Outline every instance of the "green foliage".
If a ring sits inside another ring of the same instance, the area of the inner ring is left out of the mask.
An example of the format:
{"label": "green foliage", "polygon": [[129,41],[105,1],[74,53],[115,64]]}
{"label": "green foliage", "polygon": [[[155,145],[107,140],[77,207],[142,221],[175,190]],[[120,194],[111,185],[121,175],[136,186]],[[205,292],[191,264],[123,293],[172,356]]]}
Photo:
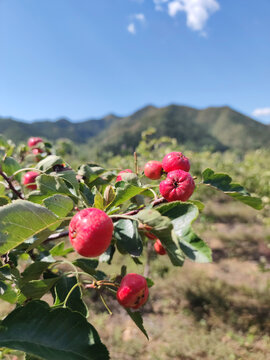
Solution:
{"label": "green foliage", "polygon": [[[128,270],[125,265],[112,274],[100,270],[99,263],[106,262],[107,268],[115,259],[113,254],[128,255],[134,262],[134,266],[142,265],[144,261],[145,247],[147,261],[152,261],[148,251],[150,242],[145,235],[149,232],[159,238],[173,266],[181,267],[187,259],[202,263],[210,262],[212,258],[211,249],[196,233],[193,228],[195,221],[204,210],[204,204],[196,198],[184,203],[179,201],[170,203],[165,202],[159,195],[157,182],[146,179],[140,168],[131,174],[124,174],[122,180],[116,183],[115,178],[119,167],[118,158],[112,159],[114,169],[103,167],[86,159],[85,163],[72,168],[59,156],[55,154],[55,150],[50,143],[42,144],[44,152],[35,164],[27,147],[22,147],[15,151],[12,143],[0,138],[0,145],[4,160],[1,162],[0,203],[0,253],[2,257],[2,263],[0,267],[0,299],[10,304],[15,304],[16,308],[2,321],[0,329],[0,346],[21,351],[27,354],[27,358],[56,359],[80,359],[107,360],[109,356],[96,331],[88,321],[88,304],[96,295],[110,312],[107,300],[116,302],[115,294],[122,278]],[[105,211],[115,224],[110,247],[97,259],[78,258],[72,247],[67,247],[65,241],[57,241],[67,236],[69,221],[76,212],[87,207],[94,207]],[[225,194],[257,209],[261,208],[261,200],[249,194],[241,185],[232,183],[231,177],[222,173],[216,173],[209,168],[201,174],[201,168],[195,162],[194,171],[200,182],[221,191]],[[158,140],[159,132],[151,129],[143,133],[143,139],[138,148],[139,161],[144,161],[154,156],[161,160],[162,154],[176,146],[177,141],[166,136]],[[37,190],[31,191],[20,184],[22,174],[30,170],[37,171],[41,174],[36,178]],[[133,116],[134,123],[151,124],[157,110],[150,108]],[[168,116],[176,123],[179,108],[163,109],[162,115],[159,119],[160,127],[167,123]],[[148,338],[140,312],[126,309],[128,314],[145,336]],[[130,156],[120,161],[124,168],[135,168]],[[75,153],[67,146],[62,146],[61,156],[66,152]],[[150,278],[146,278],[149,288],[153,286],[155,282]],[[44,297],[51,307],[46,302],[36,301]]]}
{"label": "green foliage", "polygon": [[20,307],[11,312],[1,323],[0,334],[0,346],[21,350],[32,355],[48,360],[105,360],[110,358],[104,345],[102,344],[96,331],[86,320],[83,316],[66,308],[54,309],[51,310],[47,303],[40,301],[33,301],[22,307]]}

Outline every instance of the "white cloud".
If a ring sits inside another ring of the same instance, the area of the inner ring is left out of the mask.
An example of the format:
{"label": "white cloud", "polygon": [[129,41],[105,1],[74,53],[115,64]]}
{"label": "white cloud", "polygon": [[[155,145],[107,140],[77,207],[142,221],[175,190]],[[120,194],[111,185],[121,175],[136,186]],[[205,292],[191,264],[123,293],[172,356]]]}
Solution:
{"label": "white cloud", "polygon": [[259,108],[255,109],[252,113],[253,116],[260,117],[260,116],[263,117],[270,116],[270,107],[265,107],[267,108]]}
{"label": "white cloud", "polygon": [[127,31],[134,35],[136,34],[136,28],[134,23],[130,23],[127,28]]}
{"label": "white cloud", "polygon": [[153,0],[155,5],[155,10],[158,11],[163,11],[164,9],[163,10],[163,5],[169,1],[167,0]]}
{"label": "white cloud", "polygon": [[202,31],[205,26],[208,19],[211,14],[215,12],[220,9],[219,3],[215,0],[173,0],[168,3],[168,12],[171,17],[177,16],[177,13],[182,11],[186,13],[187,17],[187,26],[196,31]]}
{"label": "white cloud", "polygon": [[142,13],[137,13],[139,14],[135,14],[133,17],[137,20],[141,22],[145,22],[145,15]]}

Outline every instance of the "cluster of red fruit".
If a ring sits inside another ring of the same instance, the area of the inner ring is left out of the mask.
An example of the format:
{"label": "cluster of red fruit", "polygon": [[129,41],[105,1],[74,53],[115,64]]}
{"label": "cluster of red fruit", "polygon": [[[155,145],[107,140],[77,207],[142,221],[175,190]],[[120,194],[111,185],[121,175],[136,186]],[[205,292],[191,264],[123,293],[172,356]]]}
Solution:
{"label": "cluster of red fruit", "polygon": [[[195,188],[195,184],[193,179],[189,172],[190,168],[190,164],[189,159],[180,152],[171,152],[163,158],[162,162],[154,160],[147,162],[144,168],[144,175],[150,179],[155,180],[160,179],[165,172],[167,175],[166,179],[160,182],[159,188],[161,194],[168,202],[175,201],[187,201],[191,196]],[[161,241],[156,236],[147,230],[145,234],[150,240],[155,240],[154,247],[155,251],[160,255],[165,255],[166,251],[162,245]],[[116,181],[121,181],[123,173],[132,173],[131,169],[125,169],[118,174]]]}
{"label": "cluster of red fruit", "polygon": [[190,166],[189,159],[180,152],[171,152],[163,158],[162,162],[156,161],[150,161],[145,165],[144,172],[145,176],[151,179],[155,180],[159,179],[163,173],[167,173],[167,176],[165,180],[161,181],[159,187],[161,195],[169,202],[174,201],[187,201],[191,196],[195,188],[195,184],[193,179],[189,172]]}

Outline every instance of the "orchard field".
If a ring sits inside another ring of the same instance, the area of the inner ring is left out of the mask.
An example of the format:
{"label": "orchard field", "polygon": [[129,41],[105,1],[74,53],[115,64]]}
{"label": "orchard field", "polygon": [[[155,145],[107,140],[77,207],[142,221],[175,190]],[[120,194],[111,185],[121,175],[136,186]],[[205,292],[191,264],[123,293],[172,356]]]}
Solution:
{"label": "orchard field", "polygon": [[[102,341],[110,351],[111,359],[130,360],[134,358],[148,360],[165,360],[169,359],[182,360],[263,360],[270,359],[270,266],[270,167],[269,150],[263,149],[246,152],[229,151],[222,153],[213,153],[208,150],[193,152],[177,143],[174,139],[162,138],[158,140],[154,138],[155,129],[150,129],[143,134],[135,156],[131,154],[115,156],[109,154],[95,153],[85,145],[78,146],[67,140],[59,140],[46,152],[56,151],[72,169],[76,169],[83,163],[96,162],[112,172],[127,169],[138,170],[142,174],[145,163],[150,160],[161,160],[167,154],[173,151],[181,151],[190,159],[192,176],[196,178],[196,188],[191,199],[198,204],[204,203],[204,209],[199,205],[201,213],[193,225],[196,234],[205,241],[212,250],[213,263],[196,263],[187,259],[182,267],[172,267],[168,255],[160,256],[153,250],[153,242],[148,241],[140,258],[142,264],[134,262],[128,254],[115,253],[112,263],[101,263],[97,269],[113,277],[119,275],[119,269],[126,266],[129,273],[138,273],[151,279],[154,284],[150,289],[150,298],[142,308],[143,324],[150,338],[149,342],[125,311],[117,302],[114,294],[107,289],[102,290],[106,301],[105,307],[96,291],[88,292],[83,298],[89,310],[89,321],[97,329]],[[243,185],[251,195],[260,197],[263,204],[263,210],[257,210],[209,186],[199,186],[203,182],[202,173],[207,168],[213,169],[216,173],[228,173],[236,183]],[[42,159],[42,153],[29,155],[26,147],[19,145],[16,160],[28,163]],[[3,349],[1,355],[3,359],[24,359],[22,353]],[[1,318],[5,317],[15,306],[0,299]],[[22,256],[19,266],[21,272],[30,264],[33,259]],[[65,259],[70,262],[76,261],[76,253],[65,253]],[[151,187],[154,192],[158,192],[159,180],[152,180]],[[51,296],[45,293],[42,299],[51,304]],[[65,249],[71,247],[67,236],[64,240]],[[142,186],[147,184],[145,177],[141,177]],[[63,271],[68,271],[68,266],[62,263]],[[139,203],[141,195],[137,195],[137,207]]]}

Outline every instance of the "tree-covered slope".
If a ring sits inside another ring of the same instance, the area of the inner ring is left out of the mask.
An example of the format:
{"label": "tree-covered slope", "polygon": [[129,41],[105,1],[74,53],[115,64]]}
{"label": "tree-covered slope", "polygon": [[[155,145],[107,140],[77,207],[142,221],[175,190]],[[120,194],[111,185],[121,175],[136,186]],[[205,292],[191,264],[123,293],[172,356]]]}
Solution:
{"label": "tree-covered slope", "polygon": [[262,147],[270,147],[270,127],[254,120],[228,107],[213,107],[201,110],[183,106],[172,105],[161,108],[149,106],[143,108],[128,117],[119,117],[111,115],[104,118],[74,123],[64,119],[53,122],[49,121],[39,121],[31,124],[9,119],[0,118],[0,132],[17,142],[26,140],[30,135],[43,137],[49,140],[55,140],[59,138],[67,138],[77,143],[88,143],[93,147],[112,152],[115,154],[125,151],[129,152],[135,149],[140,139],[142,131],[150,127],[157,128],[156,137],[167,136],[177,139],[180,144],[184,144],[190,148],[198,150],[204,147],[216,150],[222,150],[229,148],[244,150]]}

